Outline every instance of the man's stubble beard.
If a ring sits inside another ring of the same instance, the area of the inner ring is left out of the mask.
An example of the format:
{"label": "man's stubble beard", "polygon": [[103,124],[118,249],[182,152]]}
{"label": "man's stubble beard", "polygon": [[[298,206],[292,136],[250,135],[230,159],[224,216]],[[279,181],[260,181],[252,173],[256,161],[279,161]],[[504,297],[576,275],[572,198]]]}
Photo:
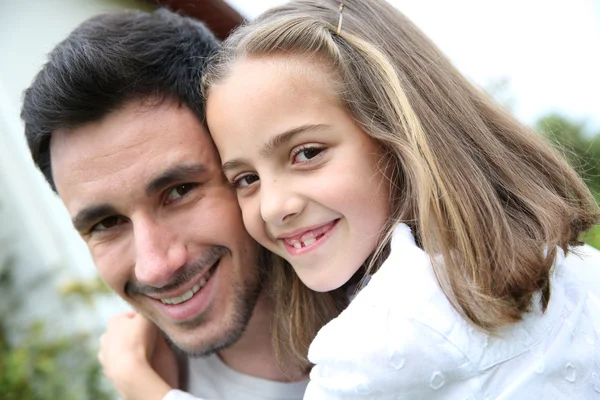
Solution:
{"label": "man's stubble beard", "polygon": [[[180,348],[163,330],[163,333],[169,346],[178,354],[193,358],[209,356],[229,347],[236,343],[241,337],[245,331],[254,311],[256,305],[263,290],[263,282],[265,282],[267,257],[263,251],[259,251],[257,259],[256,275],[252,285],[244,287],[237,281],[233,287],[233,310],[231,318],[226,324],[226,328],[219,338],[206,344],[203,348],[195,350]],[[201,330],[205,322],[206,316],[202,315],[192,322]]]}

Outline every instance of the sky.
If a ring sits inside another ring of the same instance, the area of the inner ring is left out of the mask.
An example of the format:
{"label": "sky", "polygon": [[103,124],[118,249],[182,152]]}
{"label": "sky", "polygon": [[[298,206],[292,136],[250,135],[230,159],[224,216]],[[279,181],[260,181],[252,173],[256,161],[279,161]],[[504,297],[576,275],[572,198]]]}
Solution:
{"label": "sky", "polygon": [[[558,112],[585,125],[589,133],[600,132],[600,0],[452,0],[388,0],[406,15],[435,42],[461,72],[480,87],[494,88],[500,100],[508,104],[519,119],[531,125],[541,116],[550,112]],[[227,0],[246,16],[251,19],[273,5],[285,3],[285,0]]]}

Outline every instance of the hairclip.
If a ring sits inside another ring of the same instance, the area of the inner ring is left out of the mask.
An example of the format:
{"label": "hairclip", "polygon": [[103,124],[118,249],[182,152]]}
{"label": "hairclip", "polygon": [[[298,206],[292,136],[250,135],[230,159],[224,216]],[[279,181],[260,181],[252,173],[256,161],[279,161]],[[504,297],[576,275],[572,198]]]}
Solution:
{"label": "hairclip", "polygon": [[343,2],[341,2],[339,8],[339,20],[336,33],[338,35],[340,34],[343,20],[343,10],[345,6]]}

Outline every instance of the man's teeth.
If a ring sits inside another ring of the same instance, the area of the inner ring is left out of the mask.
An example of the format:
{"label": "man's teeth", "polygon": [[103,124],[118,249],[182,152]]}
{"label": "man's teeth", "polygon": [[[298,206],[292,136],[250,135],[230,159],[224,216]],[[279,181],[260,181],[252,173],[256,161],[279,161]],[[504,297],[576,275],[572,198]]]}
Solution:
{"label": "man's teeth", "polygon": [[169,305],[174,305],[182,303],[188,300],[193,297],[193,295],[197,293],[206,283],[209,277],[210,277],[210,273],[207,273],[205,277],[204,277],[195,285],[189,290],[185,292],[180,296],[172,298],[161,299],[161,303]]}

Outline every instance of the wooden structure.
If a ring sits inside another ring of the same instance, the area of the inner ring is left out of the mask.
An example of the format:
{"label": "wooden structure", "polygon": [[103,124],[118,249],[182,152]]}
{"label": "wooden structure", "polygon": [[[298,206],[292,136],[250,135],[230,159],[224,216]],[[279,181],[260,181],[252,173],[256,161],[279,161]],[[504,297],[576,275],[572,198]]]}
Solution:
{"label": "wooden structure", "polygon": [[155,4],[166,7],[174,11],[177,11],[184,15],[201,20],[221,39],[227,37],[230,32],[244,20],[240,13],[236,10],[224,0],[150,0]]}

